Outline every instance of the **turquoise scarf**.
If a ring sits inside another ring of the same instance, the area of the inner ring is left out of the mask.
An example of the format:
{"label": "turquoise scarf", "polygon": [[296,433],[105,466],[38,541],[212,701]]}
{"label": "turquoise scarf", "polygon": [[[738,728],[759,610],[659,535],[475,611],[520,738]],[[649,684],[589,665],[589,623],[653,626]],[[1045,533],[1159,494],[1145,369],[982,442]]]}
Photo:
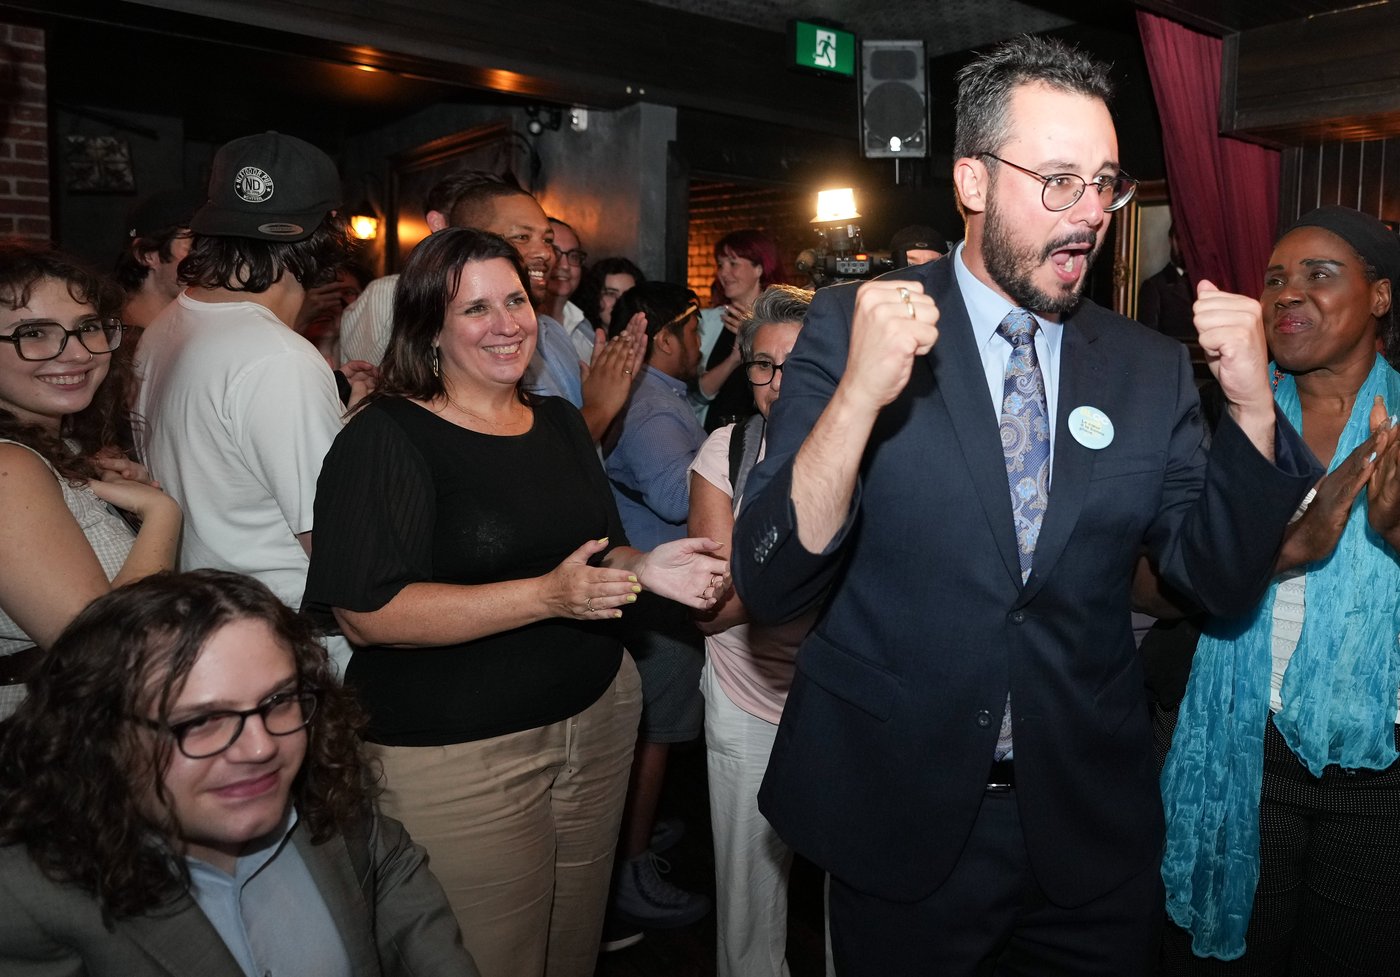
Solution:
{"label": "turquoise scarf", "polygon": [[[1161,784],[1168,832],[1162,870],[1170,918],[1193,934],[1194,953],[1229,960],[1242,956],[1259,870],[1259,811],[1263,766],[1263,737],[1268,717],[1275,582],[1253,613],[1241,619],[1211,622],[1200,639]],[[1395,761],[1394,726],[1400,678],[1400,567],[1395,552],[1368,526],[1365,490],[1358,497],[1337,547],[1327,558],[1307,566],[1306,609],[1299,643],[1288,664],[1281,690],[1282,710],[1273,720],[1292,750],[1315,776],[1332,763],[1348,769],[1383,769]],[[1379,355],[1358,395],[1328,470],[1335,469],[1369,434],[1369,414],[1376,394],[1382,395],[1389,410],[1400,408],[1400,376]],[[1293,377],[1285,375],[1278,384],[1275,401],[1293,426],[1301,431],[1301,410]]]}

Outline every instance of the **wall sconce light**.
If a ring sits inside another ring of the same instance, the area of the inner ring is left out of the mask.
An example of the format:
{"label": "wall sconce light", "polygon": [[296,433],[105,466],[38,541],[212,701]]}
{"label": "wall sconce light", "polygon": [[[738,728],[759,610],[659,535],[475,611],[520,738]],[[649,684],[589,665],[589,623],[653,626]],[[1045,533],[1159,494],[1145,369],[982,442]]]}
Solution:
{"label": "wall sconce light", "polygon": [[365,199],[351,209],[349,217],[349,225],[352,236],[359,240],[374,240],[378,236],[380,220],[372,205]]}

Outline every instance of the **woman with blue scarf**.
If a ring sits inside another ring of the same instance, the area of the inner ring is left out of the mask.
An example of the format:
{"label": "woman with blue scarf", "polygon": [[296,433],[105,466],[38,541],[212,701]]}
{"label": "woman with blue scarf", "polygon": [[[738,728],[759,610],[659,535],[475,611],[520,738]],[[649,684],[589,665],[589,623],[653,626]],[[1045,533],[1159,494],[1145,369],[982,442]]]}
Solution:
{"label": "woman with blue scarf", "polygon": [[1397,702],[1400,695],[1400,439],[1390,412],[1400,407],[1400,377],[1379,350],[1397,350],[1391,291],[1400,275],[1400,239],[1379,221],[1346,207],[1323,207],[1302,217],[1278,239],[1266,275],[1261,311],[1275,365],[1276,402],[1319,459],[1329,460],[1328,472],[1294,517],[1277,562],[1276,577],[1256,611],[1242,619],[1209,623],[1199,643],[1162,782],[1167,829],[1163,874],[1172,923],[1164,945],[1164,974],[1400,974],[1400,766],[1397,761]]}

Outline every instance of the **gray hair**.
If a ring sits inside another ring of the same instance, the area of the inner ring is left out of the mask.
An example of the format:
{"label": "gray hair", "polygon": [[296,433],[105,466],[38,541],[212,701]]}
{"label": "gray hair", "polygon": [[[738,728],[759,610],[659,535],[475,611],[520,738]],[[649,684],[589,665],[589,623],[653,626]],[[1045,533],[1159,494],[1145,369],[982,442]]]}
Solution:
{"label": "gray hair", "polygon": [[969,63],[958,74],[954,158],[963,158],[986,152],[997,152],[1010,137],[1008,111],[1013,91],[1020,86],[1039,83],[1056,90],[1098,99],[1106,104],[1112,99],[1113,89],[1107,66],[1074,46],[1058,39],[1025,34],[1007,41]]}
{"label": "gray hair", "polygon": [[738,338],[743,362],[752,360],[754,339],[759,329],[766,325],[792,321],[801,322],[806,315],[813,296],[813,291],[787,285],[778,284],[770,286],[764,290],[754,304],[751,316],[741,324]]}

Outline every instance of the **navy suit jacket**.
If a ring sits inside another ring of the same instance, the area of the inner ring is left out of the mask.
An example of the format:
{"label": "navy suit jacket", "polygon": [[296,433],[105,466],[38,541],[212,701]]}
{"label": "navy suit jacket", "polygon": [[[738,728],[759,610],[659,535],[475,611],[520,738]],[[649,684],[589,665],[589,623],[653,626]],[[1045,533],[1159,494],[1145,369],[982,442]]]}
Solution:
{"label": "navy suit jacket", "polygon": [[[916,363],[905,391],[881,412],[867,446],[848,522],[823,554],[808,553],[797,539],[790,497],[791,461],[835,389],[846,365],[855,286],[842,285],[818,291],[786,370],[768,432],[768,454],[753,476],[734,534],[734,572],[739,592],[755,620],[787,620],[818,604],[822,616],[799,652],[795,678],[760,797],[761,808],[787,842],[848,885],[889,900],[917,900],[931,894],[951,871],[978,813],[1008,691],[1012,701],[1018,808],[1035,877],[1055,903],[1072,907],[1106,893],[1159,857],[1163,830],[1144,682],[1130,627],[1130,588],[1136,561],[1145,546],[1168,581],[1216,614],[1240,613],[1264,590],[1286,521],[1321,470],[1280,415],[1276,464],[1266,460],[1227,418],[1207,459],[1200,408],[1187,356],[1181,344],[1085,301],[1064,324],[1050,498],[1029,579],[1022,586],[998,422],[950,258],[887,275],[921,281],[941,310],[939,341]],[[1113,442],[1093,450],[1070,436],[1067,417],[1078,405],[1096,406],[1114,423]]]}

